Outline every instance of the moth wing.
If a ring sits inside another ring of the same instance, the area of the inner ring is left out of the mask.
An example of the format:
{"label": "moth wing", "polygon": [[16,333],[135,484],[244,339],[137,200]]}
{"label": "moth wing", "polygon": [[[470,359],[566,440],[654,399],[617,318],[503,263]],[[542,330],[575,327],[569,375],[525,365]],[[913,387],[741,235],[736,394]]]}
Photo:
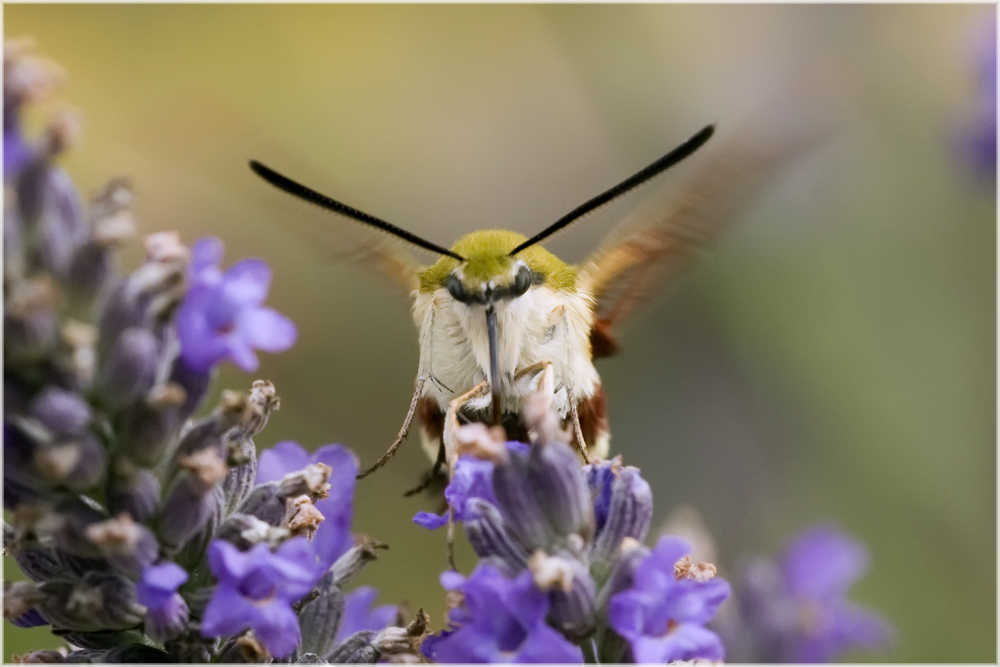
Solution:
{"label": "moth wing", "polygon": [[580,266],[578,273],[578,287],[595,298],[594,321],[591,336],[593,358],[612,355],[618,348],[615,337],[649,301],[673,287],[697,258],[733,225],[741,210],[784,168],[832,134],[838,122],[830,108],[820,111],[807,111],[799,104],[790,104],[787,96],[759,112],[741,126],[729,131],[720,126],[715,138],[702,152],[691,157],[690,175],[667,206],[660,199],[648,203],[610,234]]}
{"label": "moth wing", "polygon": [[[255,176],[247,169],[247,175],[259,183],[261,202],[266,201],[268,208],[273,210],[273,217],[288,227],[316,252],[332,260],[356,263],[384,277],[398,295],[408,300],[419,285],[420,264],[403,241],[390,234],[359,222],[349,217],[302,200],[280,191]],[[322,192],[340,198],[334,187],[323,185],[323,178],[316,176],[316,169],[296,165],[294,160],[283,159],[267,165]]]}

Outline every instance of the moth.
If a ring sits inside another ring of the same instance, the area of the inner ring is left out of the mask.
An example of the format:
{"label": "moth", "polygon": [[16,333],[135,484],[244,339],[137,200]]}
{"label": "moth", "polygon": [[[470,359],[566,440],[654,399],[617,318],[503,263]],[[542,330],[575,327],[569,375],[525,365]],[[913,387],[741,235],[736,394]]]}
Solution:
{"label": "moth", "polygon": [[[616,335],[639,307],[674,283],[687,263],[724,231],[735,212],[800,142],[730,141],[712,158],[702,162],[670,206],[654,208],[639,222],[612,232],[581,264],[570,265],[541,246],[543,241],[596,209],[642,185],[698,151],[716,131],[710,124],[638,172],[580,205],[529,238],[514,231],[496,229],[473,231],[446,248],[312,189],[252,159],[249,166],[259,176],[280,190],[383,234],[372,234],[360,259],[392,279],[412,297],[412,316],[419,336],[419,362],[413,397],[399,433],[383,457],[358,475],[364,477],[388,462],[406,437],[415,416],[419,419],[422,445],[434,465],[414,494],[446,475],[457,458],[455,432],[462,422],[502,425],[511,439],[525,437],[524,400],[543,390],[585,459],[607,457],[610,437],[606,395],[593,361],[617,351]],[[386,235],[440,256],[432,265],[420,267],[399,243],[385,243]]]}

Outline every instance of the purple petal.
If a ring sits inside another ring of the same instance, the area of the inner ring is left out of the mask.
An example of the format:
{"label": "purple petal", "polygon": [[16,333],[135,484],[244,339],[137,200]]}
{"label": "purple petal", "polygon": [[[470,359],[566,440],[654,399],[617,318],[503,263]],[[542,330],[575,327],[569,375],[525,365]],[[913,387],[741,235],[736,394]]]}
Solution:
{"label": "purple petal", "polygon": [[279,480],[289,473],[304,469],[310,462],[309,453],[294,441],[283,441],[278,443],[273,447],[260,453],[258,460],[258,467],[256,481],[257,485]]}
{"label": "purple petal", "polygon": [[206,237],[195,242],[191,248],[191,262],[189,266],[189,273],[193,280],[199,282],[213,284],[221,281],[222,274],[218,267],[222,260],[224,249],[223,241],[216,237]]}
{"label": "purple petal", "polygon": [[208,553],[210,570],[220,582],[237,580],[242,578],[253,569],[255,557],[267,550],[267,546],[262,544],[256,546],[245,554],[240,552],[235,546],[225,540],[213,540],[209,546]]}
{"label": "purple petal", "polygon": [[431,530],[435,530],[444,526],[449,522],[447,516],[442,516],[428,512],[420,511],[413,518],[413,522],[422,527]]}
{"label": "purple petal", "polygon": [[572,663],[579,664],[583,662],[582,649],[570,642],[558,632],[546,625],[541,624],[530,634],[520,648],[514,661],[521,664],[538,663],[560,664],[565,663]]}
{"label": "purple petal", "polygon": [[201,620],[201,633],[203,637],[219,637],[237,634],[250,625],[258,617],[254,605],[246,600],[232,587],[220,583],[204,611]]}
{"label": "purple petal", "polygon": [[713,632],[695,624],[683,624],[674,628],[664,637],[643,637],[631,643],[636,663],[663,663],[701,659],[713,661],[720,661],[724,659],[724,649],[720,638]]}
{"label": "purple petal", "polygon": [[782,569],[790,592],[793,596],[820,599],[844,595],[852,584],[864,574],[869,564],[869,553],[862,543],[832,526],[822,525],[803,532],[786,548],[780,560]]}
{"label": "purple petal", "polygon": [[717,578],[702,582],[688,579],[676,582],[674,589],[671,593],[671,619],[681,623],[691,623],[704,624],[715,616],[720,605],[730,596],[731,590],[729,583],[724,580]]}
{"label": "purple petal", "polygon": [[257,307],[242,309],[237,316],[235,326],[237,335],[250,346],[268,352],[277,353],[288,349],[296,342],[297,332],[295,324],[287,317],[270,308]]}
{"label": "purple petal", "polygon": [[343,445],[324,445],[315,451],[308,461],[312,463],[322,463],[332,468],[328,481],[331,486],[330,495],[342,500],[343,498],[352,499],[359,467],[359,461],[353,451]]}
{"label": "purple petal", "polygon": [[258,616],[251,624],[255,633],[275,658],[283,658],[292,652],[298,644],[300,637],[300,630],[297,617],[289,606],[276,601],[258,608]]}
{"label": "purple petal", "polygon": [[443,588],[450,591],[460,589],[466,581],[466,577],[453,570],[449,570],[442,573],[439,578],[440,583]]}
{"label": "purple petal", "polygon": [[250,346],[244,341],[236,336],[230,335],[225,338],[228,355],[236,366],[247,372],[254,372],[259,366],[259,362],[257,357]]}
{"label": "purple petal", "polygon": [[230,301],[241,306],[258,306],[263,302],[267,295],[271,279],[271,270],[264,260],[256,259],[245,259],[235,264],[227,270],[223,277],[222,287],[225,300]]}
{"label": "purple petal", "polygon": [[167,562],[162,564],[148,567],[143,570],[142,575],[136,586],[136,595],[139,603],[151,609],[159,609],[170,599],[180,586],[188,580],[189,575],[183,568],[172,562]]}
{"label": "purple petal", "polygon": [[355,590],[345,596],[345,607],[340,626],[337,633],[336,641],[340,641],[359,631],[368,630],[381,630],[388,626],[396,619],[397,609],[395,605],[384,605],[374,609],[370,609],[377,595],[375,588],[365,586]]}

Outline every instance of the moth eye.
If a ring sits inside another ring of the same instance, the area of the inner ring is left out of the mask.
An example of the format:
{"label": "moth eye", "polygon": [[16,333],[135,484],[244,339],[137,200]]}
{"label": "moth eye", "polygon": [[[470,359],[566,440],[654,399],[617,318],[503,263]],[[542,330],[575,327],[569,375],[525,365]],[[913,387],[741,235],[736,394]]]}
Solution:
{"label": "moth eye", "polygon": [[465,292],[461,279],[456,275],[453,272],[449,277],[446,283],[446,288],[452,297],[458,301],[466,304],[469,301],[468,296]]}
{"label": "moth eye", "polygon": [[515,296],[521,296],[526,292],[533,282],[533,273],[529,267],[522,265],[519,269],[515,277],[512,287],[512,294]]}

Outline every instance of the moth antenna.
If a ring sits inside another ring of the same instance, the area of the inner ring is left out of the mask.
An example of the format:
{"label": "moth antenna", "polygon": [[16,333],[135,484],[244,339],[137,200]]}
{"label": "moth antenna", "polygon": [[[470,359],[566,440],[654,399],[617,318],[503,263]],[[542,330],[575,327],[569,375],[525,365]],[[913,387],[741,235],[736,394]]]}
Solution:
{"label": "moth antenna", "polygon": [[540,232],[519,245],[508,254],[512,256],[520,251],[541,241],[587,214],[635,188],[691,155],[711,137],[715,130],[714,125],[708,125],[692,137],[637,173],[599,195],[580,205]]}
{"label": "moth antenna", "polygon": [[289,194],[316,205],[393,235],[407,242],[429,251],[450,257],[462,262],[465,258],[450,250],[419,237],[388,222],[342,203],[307,187],[275,171],[255,160],[250,160],[250,167],[256,174],[272,185]]}

